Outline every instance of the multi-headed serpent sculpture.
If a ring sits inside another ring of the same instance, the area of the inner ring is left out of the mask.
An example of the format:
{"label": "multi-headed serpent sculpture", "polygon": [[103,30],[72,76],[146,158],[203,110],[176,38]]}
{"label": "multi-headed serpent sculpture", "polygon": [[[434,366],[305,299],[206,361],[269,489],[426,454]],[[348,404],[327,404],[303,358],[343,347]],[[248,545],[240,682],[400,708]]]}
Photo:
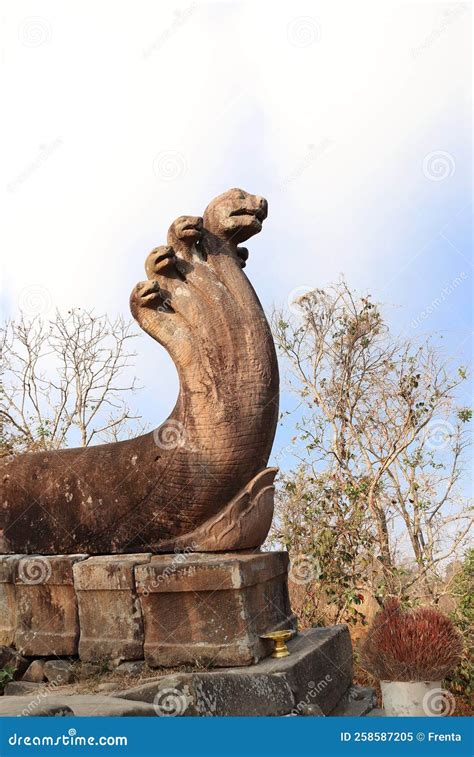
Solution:
{"label": "multi-headed serpent sculpture", "polygon": [[268,209],[264,199],[233,188],[211,201],[202,218],[182,216],[169,227],[167,246],[157,248],[148,256],[145,266],[148,280],[136,285],[130,299],[131,312],[143,330],[166,348],[178,369],[180,385],[179,397],[169,419],[154,431],[134,439],[94,447],[30,453],[0,462],[1,553],[77,553],[168,552],[178,549],[209,551],[248,549],[260,546],[268,533],[273,511],[273,479],[277,469],[266,468],[277,424],[279,382],[277,361],[271,333],[259,301],[243,270],[248,253],[238,245],[260,231]]}

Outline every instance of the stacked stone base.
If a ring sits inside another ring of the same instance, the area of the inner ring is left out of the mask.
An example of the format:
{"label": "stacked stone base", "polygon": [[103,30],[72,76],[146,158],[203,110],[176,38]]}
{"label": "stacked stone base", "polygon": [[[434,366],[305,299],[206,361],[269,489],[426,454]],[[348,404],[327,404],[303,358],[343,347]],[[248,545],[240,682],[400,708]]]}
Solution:
{"label": "stacked stone base", "polygon": [[251,666],[175,672],[138,679],[126,689],[115,677],[115,684],[107,683],[107,693],[82,694],[70,689],[57,690],[41,683],[29,691],[23,691],[21,696],[14,684],[7,684],[4,697],[0,697],[0,716],[34,715],[118,716],[129,715],[152,716],[332,716],[360,716],[369,713],[374,707],[374,690],[352,686],[352,649],[347,626],[335,626],[328,628],[316,628],[296,635],[288,644],[290,655],[281,659],[267,658]]}
{"label": "stacked stone base", "polygon": [[171,667],[188,664],[210,667],[248,666],[271,654],[272,642],[259,638],[265,633],[282,628],[296,628],[295,619],[291,611],[287,587],[288,556],[285,552],[253,553],[200,554],[192,553],[155,556],[148,554],[95,556],[79,555],[32,556],[10,555],[0,556],[0,645],[11,646],[27,657],[78,657],[84,662],[124,661],[144,659],[150,667]]}

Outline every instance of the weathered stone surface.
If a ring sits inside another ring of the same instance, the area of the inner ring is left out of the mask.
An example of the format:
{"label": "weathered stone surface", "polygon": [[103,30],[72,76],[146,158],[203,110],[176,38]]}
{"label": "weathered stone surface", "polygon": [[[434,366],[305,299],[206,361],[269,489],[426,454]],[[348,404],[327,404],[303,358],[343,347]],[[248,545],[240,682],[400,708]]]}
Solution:
{"label": "weathered stone surface", "polygon": [[137,555],[100,556],[92,557],[74,566],[74,579],[79,609],[80,627],[79,654],[82,661],[89,662],[96,662],[107,659],[116,661],[142,659],[143,655],[144,634],[141,607],[136,592],[134,571],[136,566],[149,561],[151,554],[135,554]]}
{"label": "weathered stone surface", "polygon": [[374,708],[368,712],[366,716],[369,717],[385,717],[385,712],[383,709],[379,708]]}
{"label": "weathered stone surface", "polygon": [[14,640],[16,625],[15,576],[16,565],[21,556],[14,555],[2,555],[0,558],[0,645],[10,646]]}
{"label": "weathered stone surface", "polygon": [[262,671],[270,669],[285,675],[294,694],[297,708],[299,703],[316,704],[321,708],[324,714],[328,715],[351,685],[353,676],[353,656],[351,640],[347,626],[340,625],[327,627],[310,629],[299,634],[287,643],[291,656],[277,660],[270,658],[262,661],[259,666]]}
{"label": "weathered stone surface", "polygon": [[120,663],[114,670],[114,672],[125,675],[138,675],[144,672],[148,667],[144,660],[138,660],[125,662]]}
{"label": "weathered stone surface", "polygon": [[38,702],[35,700],[28,701],[25,696],[10,696],[5,698],[0,698],[0,717],[44,717],[73,716],[74,714],[71,708],[64,704],[57,701],[46,703],[41,698]]}
{"label": "weathered stone surface", "polygon": [[45,688],[47,684],[38,682],[15,681],[11,681],[5,685],[4,690],[4,695],[9,696],[26,695],[38,691],[38,689]]}
{"label": "weathered stone surface", "polygon": [[324,714],[320,707],[316,704],[311,704],[303,703],[299,710],[296,712],[299,716],[322,717],[324,717]]}
{"label": "weathered stone surface", "polygon": [[267,214],[267,200],[234,188],[211,201],[201,217],[181,216],[170,226],[166,247],[154,249],[146,261],[147,280],[136,285],[130,297],[131,312],[143,330],[168,350],[180,376],[180,394],[171,416],[153,432],[131,440],[85,448],[35,452],[0,460],[0,514],[1,552],[57,554],[84,550],[94,554],[125,552],[168,552],[174,545],[200,551],[233,550],[258,547],[262,543],[270,526],[273,504],[269,480],[276,471],[265,472],[277,424],[279,383],[277,360],[271,332],[257,296],[242,270],[249,252],[238,246],[260,231]]}
{"label": "weathered stone surface", "polygon": [[123,692],[116,692],[116,697],[139,701],[145,701],[154,704],[159,714],[163,715],[204,716],[276,716],[288,713],[294,705],[293,695],[287,681],[283,677],[267,675],[250,676],[236,672],[231,673],[227,671],[223,673],[197,673],[166,676],[149,683],[143,684]]}
{"label": "weathered stone surface", "polygon": [[92,663],[81,663],[79,671],[79,680],[85,680],[90,679],[100,675],[102,669],[101,665]]}
{"label": "weathered stone surface", "polygon": [[145,625],[144,659],[152,667],[196,663],[215,666],[250,665],[270,653],[273,647],[259,637],[266,632],[280,628],[291,628],[295,626],[295,620],[290,607],[287,588],[287,552],[260,553],[192,554],[154,557],[147,563],[136,567],[135,574]]}
{"label": "weathered stone surface", "polygon": [[330,716],[345,717],[359,717],[367,715],[377,706],[377,698],[375,689],[369,687],[351,686],[332,711]]}
{"label": "weathered stone surface", "polygon": [[44,669],[45,661],[40,659],[32,661],[31,663],[22,677],[22,682],[42,683],[45,679]]}
{"label": "weathered stone surface", "polygon": [[15,568],[15,597],[17,618],[14,644],[22,654],[29,656],[62,656],[77,654],[79,631],[77,603],[73,583],[73,565],[77,562],[83,560],[86,555],[75,555],[24,556],[19,559]]}
{"label": "weathered stone surface", "polygon": [[0,717],[25,716],[33,716],[55,714],[74,715],[80,717],[113,717],[136,716],[155,717],[157,713],[153,705],[137,702],[131,702],[104,695],[66,695],[48,694],[44,696],[31,697],[27,696],[19,696],[0,698]]}
{"label": "weathered stone surface", "polygon": [[[149,553],[122,555],[20,556],[15,565],[14,581],[16,626],[15,645],[23,655],[33,657],[70,657],[78,654],[83,664],[81,676],[98,674],[125,661],[144,661],[152,667],[168,667],[187,663],[221,667],[252,664],[272,652],[272,643],[261,638],[267,631],[295,626],[287,589],[288,557],[286,553],[249,552],[215,554],[186,552],[177,554],[153,556]],[[87,674],[87,662],[97,666]]]}
{"label": "weathered stone surface", "polygon": [[290,656],[280,659],[268,658],[251,667],[172,675],[156,679],[117,693],[119,697],[152,703],[165,709],[174,707],[174,715],[219,715],[238,716],[299,714],[329,714],[348,689],[352,679],[352,653],[348,629],[344,625],[330,628],[313,629],[303,633],[288,642]]}
{"label": "weathered stone surface", "polygon": [[331,716],[340,717],[360,717],[369,715],[372,711],[376,703],[373,698],[367,697],[361,700],[356,700],[349,702],[344,702],[344,704],[337,707],[331,714]]}
{"label": "weathered stone surface", "polygon": [[222,511],[190,533],[160,545],[160,551],[182,551],[207,552],[257,548],[264,542],[271,525],[274,507],[274,489],[273,482],[278,468],[266,468],[255,476],[231,501]]}
{"label": "weathered stone surface", "polygon": [[71,683],[76,679],[75,665],[71,661],[58,659],[46,661],[44,667],[44,674],[49,683],[54,681],[59,685],[63,685]]}

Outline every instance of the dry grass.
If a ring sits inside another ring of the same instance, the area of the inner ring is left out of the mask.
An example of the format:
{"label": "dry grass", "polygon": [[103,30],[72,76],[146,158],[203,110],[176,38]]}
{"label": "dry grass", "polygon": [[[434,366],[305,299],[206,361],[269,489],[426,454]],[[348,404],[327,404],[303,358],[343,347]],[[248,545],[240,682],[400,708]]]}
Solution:
{"label": "dry grass", "polygon": [[113,696],[115,692],[119,692],[147,683],[152,682],[160,678],[171,676],[183,673],[202,671],[204,669],[190,666],[185,666],[170,668],[161,668],[153,669],[145,666],[141,672],[132,674],[128,673],[118,672],[115,670],[103,670],[90,677],[81,679],[80,677],[73,683],[55,687],[54,693],[63,693],[67,695],[74,694],[100,694]]}

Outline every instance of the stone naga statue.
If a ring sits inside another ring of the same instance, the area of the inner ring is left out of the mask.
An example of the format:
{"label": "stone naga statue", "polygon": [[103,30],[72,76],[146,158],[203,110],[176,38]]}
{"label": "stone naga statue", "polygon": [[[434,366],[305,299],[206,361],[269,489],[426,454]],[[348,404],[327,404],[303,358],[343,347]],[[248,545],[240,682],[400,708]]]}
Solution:
{"label": "stone naga statue", "polygon": [[130,440],[97,446],[30,453],[0,461],[0,553],[102,553],[196,551],[222,551],[258,548],[267,536],[273,513],[273,479],[278,469],[266,468],[278,420],[279,374],[274,344],[262,307],[243,270],[249,252],[239,245],[260,231],[267,214],[266,200],[234,188],[211,201],[202,218],[182,216],[169,228],[167,246],[155,248],[146,259],[147,281],[137,284],[130,297],[131,312],[143,330],[167,349],[177,368],[180,385],[179,397],[169,418],[154,431]]}

